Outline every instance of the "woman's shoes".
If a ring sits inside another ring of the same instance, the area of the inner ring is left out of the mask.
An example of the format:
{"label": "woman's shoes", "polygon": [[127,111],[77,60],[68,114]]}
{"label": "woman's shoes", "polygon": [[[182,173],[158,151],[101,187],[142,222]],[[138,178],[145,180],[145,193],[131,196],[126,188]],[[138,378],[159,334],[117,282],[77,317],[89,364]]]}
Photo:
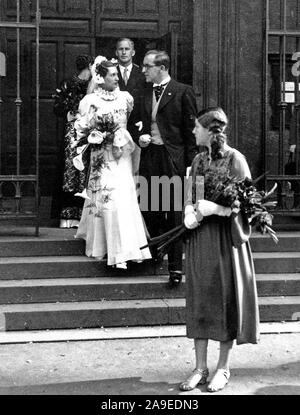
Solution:
{"label": "woman's shoes", "polygon": [[180,384],[179,389],[182,391],[190,391],[196,388],[198,384],[202,385],[206,383],[209,375],[209,372],[207,368],[205,369],[195,369],[192,374],[187,380]]}
{"label": "woman's shoes", "polygon": [[[180,384],[179,389],[182,391],[190,391],[194,389],[199,385],[205,384],[209,375],[208,369],[195,369],[192,374],[187,380]],[[229,369],[218,369],[210,382],[207,387],[207,392],[216,392],[222,390],[226,386],[228,382],[230,377],[230,373]]]}
{"label": "woman's shoes", "polygon": [[207,387],[208,392],[216,392],[221,390],[226,386],[228,382],[230,377],[230,373],[229,369],[218,369],[210,382]]}

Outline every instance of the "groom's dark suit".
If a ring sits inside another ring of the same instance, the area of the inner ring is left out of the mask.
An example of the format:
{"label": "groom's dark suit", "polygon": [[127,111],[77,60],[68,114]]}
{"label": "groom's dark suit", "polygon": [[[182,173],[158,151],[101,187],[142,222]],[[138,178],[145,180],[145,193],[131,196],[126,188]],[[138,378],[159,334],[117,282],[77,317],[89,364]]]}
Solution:
{"label": "groom's dark suit", "polygon": [[[150,196],[149,208],[151,208],[151,177],[156,176],[167,176],[171,178],[178,175],[182,180],[185,175],[186,169],[191,163],[197,152],[195,137],[192,132],[194,128],[197,110],[195,93],[191,87],[171,79],[164,91],[159,103],[156,116],[156,122],[164,145],[150,144],[147,148],[141,148],[140,175],[146,178],[148,182],[148,193]],[[156,236],[182,223],[182,211],[174,211],[173,199],[175,199],[171,193],[171,211],[167,212],[159,211],[152,211],[142,212],[151,237]],[[135,121],[143,121],[143,128],[141,132],[134,130],[134,138],[137,143],[140,135],[145,134],[151,134],[152,113],[154,100],[153,88],[145,88],[139,102],[139,107],[135,117]],[[169,253],[169,271],[182,270],[182,244],[178,243],[173,246]]]}

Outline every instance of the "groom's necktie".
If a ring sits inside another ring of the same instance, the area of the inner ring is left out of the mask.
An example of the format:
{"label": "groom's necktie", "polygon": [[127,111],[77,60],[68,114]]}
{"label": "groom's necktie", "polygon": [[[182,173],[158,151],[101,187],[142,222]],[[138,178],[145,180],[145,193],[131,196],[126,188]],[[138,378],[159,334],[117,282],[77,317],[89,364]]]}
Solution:
{"label": "groom's necktie", "polygon": [[165,87],[166,87],[167,83],[163,84],[157,86],[154,86],[153,89],[155,94],[156,100],[157,101],[159,100],[163,92]]}
{"label": "groom's necktie", "polygon": [[123,74],[123,80],[125,85],[127,85],[128,81],[128,70],[129,69],[125,68]]}

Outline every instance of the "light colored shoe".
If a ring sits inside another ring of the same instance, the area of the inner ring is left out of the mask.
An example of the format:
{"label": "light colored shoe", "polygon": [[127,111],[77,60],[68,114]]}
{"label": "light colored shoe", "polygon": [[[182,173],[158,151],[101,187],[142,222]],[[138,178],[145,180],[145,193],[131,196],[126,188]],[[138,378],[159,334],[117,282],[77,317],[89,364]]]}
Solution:
{"label": "light colored shoe", "polygon": [[196,388],[198,384],[202,385],[206,383],[209,375],[209,371],[206,367],[206,369],[194,369],[193,373],[189,376],[187,380],[180,384],[179,389],[182,391],[190,391]]}
{"label": "light colored shoe", "polygon": [[208,392],[216,392],[221,390],[226,386],[228,382],[230,377],[230,373],[229,369],[218,369],[210,382],[207,387]]}
{"label": "light colored shoe", "polygon": [[127,269],[127,263],[125,262],[121,263],[116,264],[116,268],[121,269]]}
{"label": "light colored shoe", "polygon": [[78,228],[79,224],[79,222],[78,220],[68,219],[62,219],[61,218],[59,227],[61,228],[65,228],[69,229],[74,228]]}

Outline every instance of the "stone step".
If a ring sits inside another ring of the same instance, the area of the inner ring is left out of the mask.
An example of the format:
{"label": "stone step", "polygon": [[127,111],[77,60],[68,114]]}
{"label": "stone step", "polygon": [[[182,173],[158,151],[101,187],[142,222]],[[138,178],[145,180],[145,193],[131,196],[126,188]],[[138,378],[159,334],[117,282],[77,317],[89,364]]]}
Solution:
{"label": "stone step", "polygon": [[284,274],[256,274],[257,288],[258,294],[260,297],[273,296],[300,296],[300,273],[288,274],[282,273]]}
{"label": "stone step", "polygon": [[[127,271],[117,270],[107,266],[105,261],[100,261],[82,256],[77,256],[25,257],[10,257],[0,258],[0,280],[27,279],[71,278],[90,277],[122,276],[143,275],[153,275],[157,274],[164,275],[167,273],[167,262],[165,259],[159,266],[155,266],[151,260],[146,261],[142,264],[130,263]],[[300,271],[300,252],[254,252],[253,255],[256,273],[258,274],[271,273],[296,273]]]}
{"label": "stone step", "polygon": [[[76,256],[85,254],[85,241],[74,238],[76,229],[40,228],[40,237],[35,237],[32,230],[8,227],[6,226],[0,230],[0,257],[19,257],[42,256],[63,256],[72,255]],[[275,244],[269,236],[254,232],[250,240],[251,246],[253,252],[300,252],[300,232],[278,232],[279,243]]]}
{"label": "stone step", "polygon": [[0,257],[19,257],[42,256],[55,256],[78,255],[85,255],[85,241],[79,239],[75,239],[76,229],[40,228],[40,233],[38,237],[34,236],[32,229],[7,226],[0,228]]}
{"label": "stone step", "polygon": [[252,235],[250,239],[251,248],[253,252],[300,252],[300,232],[277,232],[277,237],[278,235],[279,241],[276,245],[273,240],[267,235],[263,235],[259,233],[255,232]]}
{"label": "stone step", "polygon": [[300,252],[254,252],[253,255],[254,262],[256,273],[264,274],[267,273],[296,273],[300,272]]}
{"label": "stone step", "polygon": [[134,263],[128,264],[128,270],[123,270],[115,269],[106,265],[106,261],[101,261],[83,256],[50,256],[48,257],[12,257],[0,258],[0,280],[10,280],[62,278],[98,277],[109,276],[147,275],[155,275],[156,271],[152,261],[148,260],[140,264]]}
{"label": "stone step", "polygon": [[[79,303],[19,304],[4,305],[0,306],[0,330],[5,331],[59,329],[87,328],[165,325],[185,324],[185,299],[153,299],[151,300],[132,300],[83,302]],[[273,321],[293,321],[300,317],[300,296],[291,297],[269,297],[259,298],[260,318],[262,322]]]}
{"label": "stone step", "polygon": [[[77,302],[107,300],[129,300],[152,299],[177,298],[184,298],[185,294],[185,278],[178,288],[172,290],[168,286],[168,276],[159,275],[155,276],[119,277],[83,278],[40,279],[30,280],[10,280],[0,281],[0,304],[43,303],[66,302]],[[256,277],[259,296],[300,296],[300,274],[258,274]]]}
{"label": "stone step", "polygon": [[21,303],[64,302],[80,302],[85,301],[142,299],[182,298],[185,296],[184,287],[184,282],[177,289],[170,289],[167,284],[168,276],[161,276],[116,277],[86,278],[72,278],[28,280],[13,280],[0,281],[0,304]]}
{"label": "stone step", "polygon": [[85,242],[82,240],[73,240],[43,239],[35,238],[34,240],[28,239],[30,240],[7,241],[0,239],[0,257],[20,257],[43,256],[72,256],[85,255]]}

